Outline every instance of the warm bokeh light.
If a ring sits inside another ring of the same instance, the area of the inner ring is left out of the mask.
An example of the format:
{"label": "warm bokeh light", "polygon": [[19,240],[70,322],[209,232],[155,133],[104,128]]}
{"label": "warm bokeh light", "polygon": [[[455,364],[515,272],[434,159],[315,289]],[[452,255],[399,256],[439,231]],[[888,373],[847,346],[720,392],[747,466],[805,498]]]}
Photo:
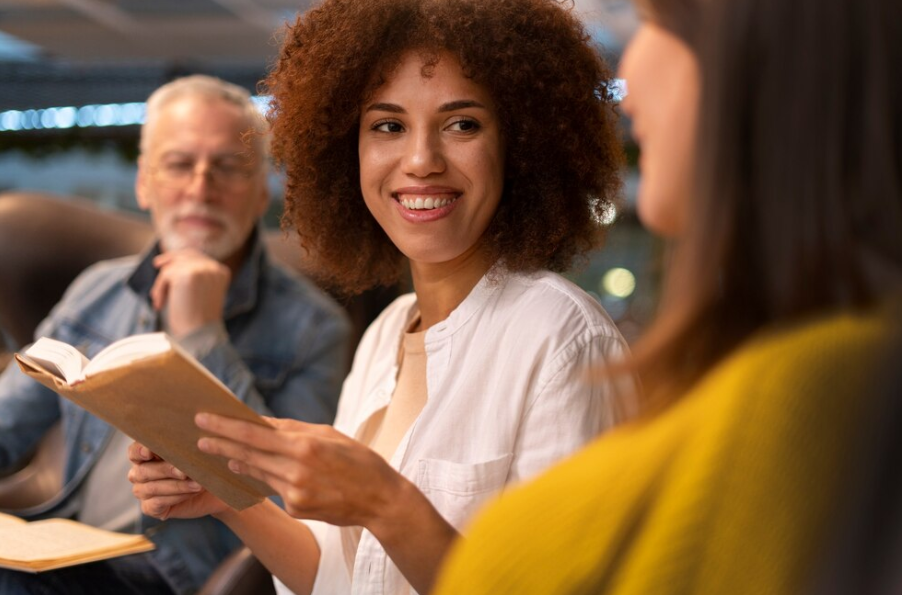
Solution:
{"label": "warm bokeh light", "polygon": [[601,281],[601,289],[608,294],[615,297],[623,299],[628,297],[633,294],[636,286],[636,279],[633,273],[627,269],[618,267],[610,269],[606,272]]}

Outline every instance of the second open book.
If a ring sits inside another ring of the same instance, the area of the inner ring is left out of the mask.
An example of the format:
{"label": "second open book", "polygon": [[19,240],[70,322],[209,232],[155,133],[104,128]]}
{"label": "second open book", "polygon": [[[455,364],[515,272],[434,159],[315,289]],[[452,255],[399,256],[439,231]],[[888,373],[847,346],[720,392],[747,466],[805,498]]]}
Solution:
{"label": "second open book", "polygon": [[201,452],[197,447],[197,441],[203,434],[194,422],[195,414],[204,411],[266,425],[266,421],[238,399],[224,384],[164,333],[152,333],[125,338],[112,344],[89,361],[71,345],[43,337],[22,354],[16,354],[16,359],[23,372],[125,433],[174,465],[232,507],[240,510],[257,503],[274,492],[267,485],[254,479],[230,472],[225,459]]}
{"label": "second open book", "polygon": [[102,530],[77,522],[65,519],[50,519],[28,522],[11,515],[0,513],[0,567],[29,572],[37,572],[56,569],[121,556],[154,550],[154,544],[142,535],[130,535]]}

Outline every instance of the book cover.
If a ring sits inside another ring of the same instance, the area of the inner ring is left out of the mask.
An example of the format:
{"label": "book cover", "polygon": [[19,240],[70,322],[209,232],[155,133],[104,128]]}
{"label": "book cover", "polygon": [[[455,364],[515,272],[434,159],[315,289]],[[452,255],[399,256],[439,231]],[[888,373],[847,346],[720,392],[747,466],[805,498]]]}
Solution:
{"label": "book cover", "polygon": [[173,343],[171,349],[116,367],[96,372],[71,386],[30,358],[16,353],[16,361],[24,373],[120,430],[178,468],[236,510],[241,510],[260,502],[265,497],[275,493],[268,485],[253,478],[236,474],[229,470],[226,459],[201,452],[196,443],[204,434],[193,422],[198,412],[210,412],[267,426],[266,421],[246,405],[238,400],[230,390],[193,358]]}

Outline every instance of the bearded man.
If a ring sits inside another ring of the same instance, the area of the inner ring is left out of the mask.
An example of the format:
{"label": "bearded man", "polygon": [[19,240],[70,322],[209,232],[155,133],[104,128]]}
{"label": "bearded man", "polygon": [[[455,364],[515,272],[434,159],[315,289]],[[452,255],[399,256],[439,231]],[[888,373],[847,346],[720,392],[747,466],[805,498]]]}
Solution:
{"label": "bearded man", "polygon": [[[349,325],[341,308],[306,280],[269,262],[258,225],[268,205],[266,124],[245,89],[208,76],[191,76],[163,85],[148,98],[146,120],[142,128],[136,191],[139,206],[150,213],[157,240],[145,254],[98,263],[80,275],[35,333],[75,345],[90,358],[109,343],[133,334],[164,330],[230,388],[238,398],[263,414],[325,424],[333,421],[348,354]],[[0,475],[17,470],[49,428],[61,420],[65,438],[64,488],[48,505],[28,511],[27,518],[66,517],[109,530],[145,534],[157,545],[154,552],[33,575],[0,570],[1,593],[160,593],[181,595],[195,592],[239,542],[224,526],[211,519],[159,521],[142,515],[127,478],[129,437],[28,378],[14,366],[8,366],[0,378]]]}

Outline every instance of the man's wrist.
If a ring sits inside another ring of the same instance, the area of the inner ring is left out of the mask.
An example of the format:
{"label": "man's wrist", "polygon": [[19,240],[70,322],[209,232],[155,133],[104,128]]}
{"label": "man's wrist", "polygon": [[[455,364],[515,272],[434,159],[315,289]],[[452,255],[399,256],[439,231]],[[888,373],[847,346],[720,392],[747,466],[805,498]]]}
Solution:
{"label": "man's wrist", "polygon": [[228,335],[223,321],[214,321],[205,324],[183,335],[173,337],[176,341],[183,349],[196,358],[199,359],[211,352],[217,345],[228,341]]}

